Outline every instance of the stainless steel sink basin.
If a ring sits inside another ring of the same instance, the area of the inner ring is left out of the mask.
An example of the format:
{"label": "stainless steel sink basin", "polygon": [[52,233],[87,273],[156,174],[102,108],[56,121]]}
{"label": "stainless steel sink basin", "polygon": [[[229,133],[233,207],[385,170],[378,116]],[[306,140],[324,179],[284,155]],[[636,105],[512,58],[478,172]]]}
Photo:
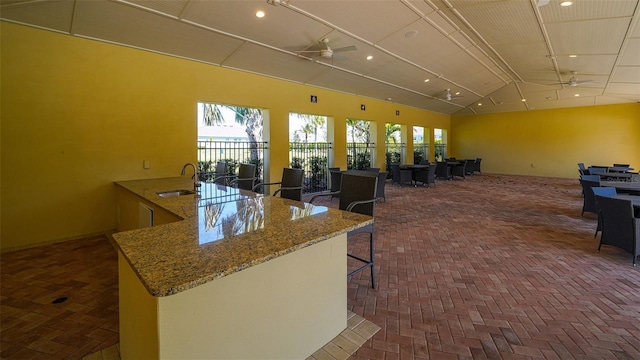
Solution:
{"label": "stainless steel sink basin", "polygon": [[191,190],[184,189],[181,189],[177,190],[171,190],[167,191],[159,192],[157,194],[162,197],[175,197],[179,196],[195,194],[195,191]]}

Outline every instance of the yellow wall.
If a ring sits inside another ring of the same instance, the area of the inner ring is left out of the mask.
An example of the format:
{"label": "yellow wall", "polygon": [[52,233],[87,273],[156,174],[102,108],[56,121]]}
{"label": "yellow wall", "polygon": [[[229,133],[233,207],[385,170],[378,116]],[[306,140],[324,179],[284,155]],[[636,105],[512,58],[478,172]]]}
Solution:
{"label": "yellow wall", "polygon": [[[271,180],[279,180],[282,168],[288,166],[288,113],[293,112],[323,115],[335,118],[335,166],[346,167],[346,117],[374,121],[377,126],[377,166],[382,167],[384,158],[384,122],[393,122],[410,126],[450,128],[450,116],[283,81],[133,49],[59,34],[0,21],[2,36],[1,49],[1,161],[2,167],[0,248],[7,250],[78,237],[116,228],[115,193],[113,181],[178,175],[184,163],[196,161],[196,102],[203,101],[264,108],[268,110],[271,127],[269,140]],[[318,96],[318,104],[309,103],[310,94]],[[152,168],[143,170],[143,160],[149,160]],[[360,104],[366,104],[366,111],[360,111]]]}
{"label": "yellow wall", "polygon": [[630,163],[636,170],[640,169],[640,104],[628,104],[520,112],[467,116],[453,116],[451,122],[451,155],[460,158],[482,157],[482,171],[491,173],[573,178],[578,178],[577,163],[581,162],[587,165],[609,165],[615,163]]}

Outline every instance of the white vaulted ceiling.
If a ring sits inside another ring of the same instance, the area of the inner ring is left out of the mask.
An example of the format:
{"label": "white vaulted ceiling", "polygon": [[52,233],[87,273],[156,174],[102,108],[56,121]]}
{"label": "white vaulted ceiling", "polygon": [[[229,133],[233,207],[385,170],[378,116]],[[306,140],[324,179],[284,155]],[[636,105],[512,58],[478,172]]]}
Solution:
{"label": "white vaulted ceiling", "polygon": [[[516,0],[268,0],[33,0],[0,0],[0,16],[2,20],[51,30],[75,36],[104,41],[246,71],[447,114],[469,114],[611,104],[640,101],[640,0],[574,0],[571,6],[561,6],[558,0]],[[332,49],[355,45],[357,50],[334,53],[333,59],[320,57],[318,51],[298,52],[318,49],[318,41],[327,38]],[[575,87],[567,85],[573,75],[579,81]],[[451,89],[452,99],[446,100],[446,89]],[[258,10],[266,12],[263,18],[255,17]]]}

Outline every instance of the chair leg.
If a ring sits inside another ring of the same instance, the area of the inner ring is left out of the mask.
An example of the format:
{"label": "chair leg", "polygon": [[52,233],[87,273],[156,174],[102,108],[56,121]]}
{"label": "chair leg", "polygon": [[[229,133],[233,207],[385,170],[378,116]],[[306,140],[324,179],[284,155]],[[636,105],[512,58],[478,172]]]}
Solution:
{"label": "chair leg", "polygon": [[[375,276],[374,271],[374,236],[372,232],[370,235],[370,260],[371,264],[370,266],[371,270],[371,274],[372,288],[376,288]],[[635,257],[634,259],[634,267],[635,265]]]}

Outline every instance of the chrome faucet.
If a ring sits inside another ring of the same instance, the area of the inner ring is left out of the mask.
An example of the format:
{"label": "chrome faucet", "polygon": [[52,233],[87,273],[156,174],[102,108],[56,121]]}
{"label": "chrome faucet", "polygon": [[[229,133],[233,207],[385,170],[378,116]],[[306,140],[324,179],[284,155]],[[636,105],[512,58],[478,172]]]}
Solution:
{"label": "chrome faucet", "polygon": [[193,169],[194,173],[192,178],[194,179],[194,191],[198,190],[198,189],[201,185],[199,181],[198,173],[197,168],[193,163],[186,163],[183,167],[181,172],[181,176],[183,176],[186,174],[186,170],[189,166],[193,167]]}

